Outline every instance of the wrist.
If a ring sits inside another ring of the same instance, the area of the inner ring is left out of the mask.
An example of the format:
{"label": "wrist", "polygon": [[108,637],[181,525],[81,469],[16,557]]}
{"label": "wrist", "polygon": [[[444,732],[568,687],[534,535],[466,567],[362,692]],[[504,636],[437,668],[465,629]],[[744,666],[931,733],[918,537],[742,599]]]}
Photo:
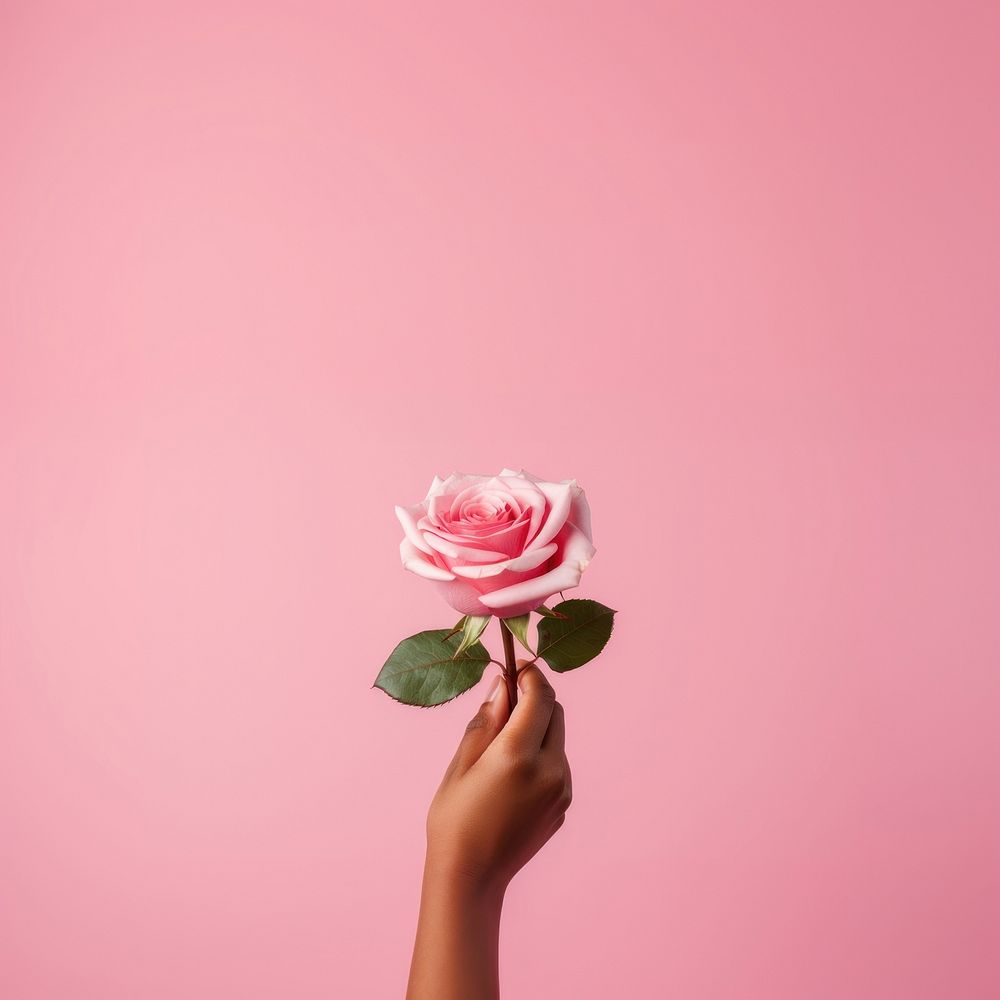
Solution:
{"label": "wrist", "polygon": [[407,996],[411,1000],[468,1000],[472,997],[494,1000],[499,997],[498,947],[503,895],[492,881],[484,878],[457,859],[429,851],[425,864],[417,934]]}
{"label": "wrist", "polygon": [[436,852],[429,849],[425,858],[424,877],[425,892],[429,890],[448,897],[459,905],[481,909],[501,909],[507,882],[462,859],[443,852]]}

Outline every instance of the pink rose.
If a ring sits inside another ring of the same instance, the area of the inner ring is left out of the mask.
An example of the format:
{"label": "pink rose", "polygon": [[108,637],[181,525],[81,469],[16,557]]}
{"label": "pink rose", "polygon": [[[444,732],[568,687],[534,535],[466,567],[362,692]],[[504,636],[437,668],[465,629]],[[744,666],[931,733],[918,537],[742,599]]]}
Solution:
{"label": "pink rose", "polygon": [[395,508],[405,534],[400,549],[403,567],[438,584],[446,601],[462,615],[513,617],[534,610],[554,594],[576,586],[595,552],[591,537],[590,510],[583,490],[572,480],[549,484],[528,473],[505,469],[496,477],[456,474],[443,481],[436,476],[424,501],[414,506]]}

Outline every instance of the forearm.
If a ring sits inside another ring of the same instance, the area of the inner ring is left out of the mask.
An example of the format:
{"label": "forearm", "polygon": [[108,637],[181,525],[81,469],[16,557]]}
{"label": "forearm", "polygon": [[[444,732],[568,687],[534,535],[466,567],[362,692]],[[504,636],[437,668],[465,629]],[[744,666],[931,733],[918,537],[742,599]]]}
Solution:
{"label": "forearm", "polygon": [[469,726],[431,805],[427,819],[427,848],[419,917],[407,996],[408,1000],[499,1000],[498,952],[500,920],[505,889],[517,872],[533,857],[559,827],[570,801],[570,775],[565,753],[564,711],[537,666],[525,665],[517,678],[522,697],[508,719],[506,689],[498,682]]}
{"label": "forearm", "polygon": [[418,925],[406,1000],[496,1000],[499,996],[498,948],[503,891],[481,885],[428,859],[424,872]]}

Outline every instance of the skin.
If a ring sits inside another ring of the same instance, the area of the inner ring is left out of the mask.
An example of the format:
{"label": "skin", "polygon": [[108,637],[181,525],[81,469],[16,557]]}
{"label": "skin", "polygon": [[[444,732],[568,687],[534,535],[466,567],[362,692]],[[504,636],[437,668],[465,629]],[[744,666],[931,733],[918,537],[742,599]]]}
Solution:
{"label": "skin", "polygon": [[499,997],[498,948],[501,913],[505,890],[514,876],[561,827],[571,800],[571,775],[565,752],[565,716],[552,688],[537,666],[521,666],[518,676],[519,701],[511,714],[505,686],[497,676],[489,696],[469,725],[431,805],[427,820],[427,848],[418,925],[406,1000],[495,1000]]}

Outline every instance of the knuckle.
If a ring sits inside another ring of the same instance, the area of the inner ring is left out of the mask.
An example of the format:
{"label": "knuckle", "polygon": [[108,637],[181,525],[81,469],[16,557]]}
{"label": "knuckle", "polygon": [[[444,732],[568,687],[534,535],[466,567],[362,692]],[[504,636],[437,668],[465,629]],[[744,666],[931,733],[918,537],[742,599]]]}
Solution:
{"label": "knuckle", "polygon": [[484,710],[480,710],[474,718],[467,724],[465,732],[468,736],[489,727],[490,723],[489,717]]}
{"label": "knuckle", "polygon": [[534,755],[511,749],[507,756],[507,766],[512,777],[527,782],[533,781],[537,775],[538,763]]}
{"label": "knuckle", "polygon": [[558,801],[565,789],[565,777],[561,767],[554,767],[547,770],[541,777],[540,783],[542,792],[545,794],[546,798],[554,802]]}

